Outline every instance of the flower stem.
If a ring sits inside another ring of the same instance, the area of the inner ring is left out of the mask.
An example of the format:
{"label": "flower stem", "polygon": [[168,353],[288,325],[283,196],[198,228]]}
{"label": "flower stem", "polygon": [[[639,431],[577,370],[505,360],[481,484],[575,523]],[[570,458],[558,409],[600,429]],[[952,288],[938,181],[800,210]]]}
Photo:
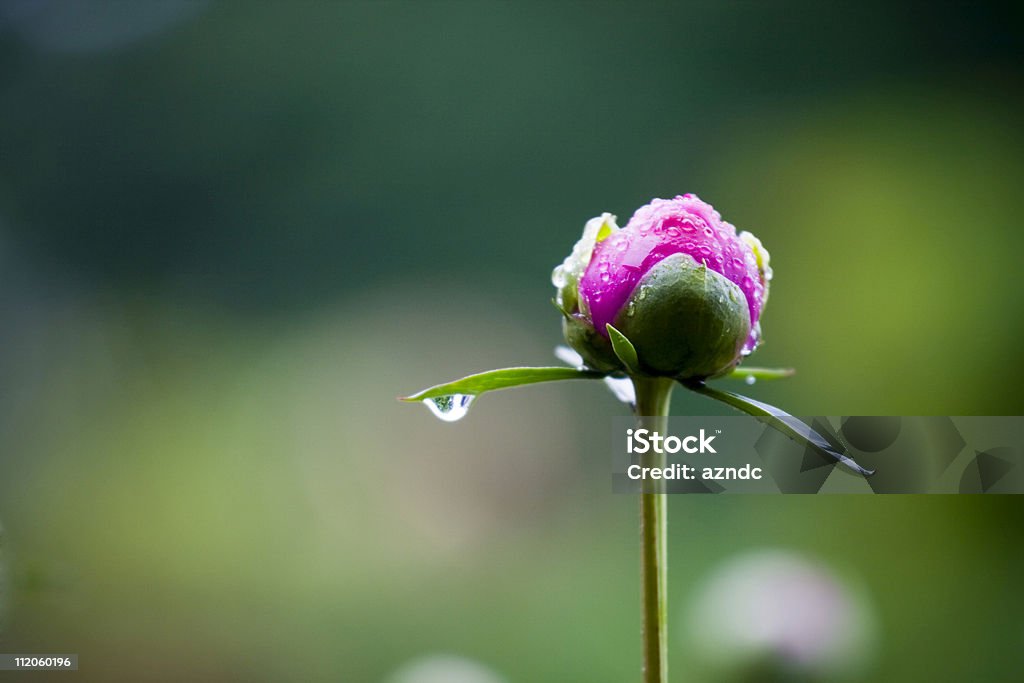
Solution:
{"label": "flower stem", "polygon": [[[647,480],[645,484],[645,492],[640,494],[641,504],[641,571],[643,646],[643,683],[666,683],[667,676],[667,500],[664,494],[663,480]],[[636,409],[639,427],[665,434],[673,383],[669,378],[633,377],[636,394]],[[643,463],[645,467],[664,467],[665,455],[649,453]]]}

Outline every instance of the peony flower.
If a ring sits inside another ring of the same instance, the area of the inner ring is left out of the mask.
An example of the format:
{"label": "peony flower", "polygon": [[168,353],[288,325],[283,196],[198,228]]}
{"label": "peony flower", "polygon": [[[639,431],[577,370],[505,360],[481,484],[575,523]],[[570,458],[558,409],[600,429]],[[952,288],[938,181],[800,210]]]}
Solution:
{"label": "peony flower", "polygon": [[[621,230],[608,212],[589,221],[571,253],[551,274],[557,292],[555,303],[563,315],[563,333],[572,350],[560,349],[557,354],[575,367],[508,367],[473,374],[402,397],[403,401],[422,402],[440,419],[451,422],[464,416],[472,399],[484,393],[535,383],[596,378],[607,382],[617,397],[631,404],[640,427],[663,433],[667,430],[670,399],[677,380],[687,389],[745,412],[825,457],[835,459],[864,476],[871,475],[813,429],[779,408],[707,385],[704,380],[729,374],[749,381],[792,376],[792,368],[735,368],[761,341],[760,318],[766,303],[771,272],[768,252],[753,234],[739,233],[710,206],[689,193],[670,200],[658,199],[639,209]],[[642,624],[644,681],[664,683],[668,675],[665,614],[667,575],[667,507],[656,489],[640,496]],[[779,636],[780,648],[803,662],[805,644],[798,633],[795,639]],[[830,617],[812,614],[811,624],[824,624]]]}
{"label": "peony flower", "polygon": [[622,369],[609,341],[608,325],[614,326],[633,343],[642,369],[651,374],[668,376],[683,380],[702,379],[726,374],[761,342],[760,317],[767,299],[771,272],[768,253],[758,239],[748,232],[739,233],[709,205],[690,193],[670,200],[657,199],[637,210],[626,226],[620,230],[613,215],[607,213],[588,222],[572,253],[553,273],[552,280],[558,291],[556,301],[565,316],[563,328],[567,341],[593,369],[608,371]]}
{"label": "peony flower", "polygon": [[685,615],[683,632],[701,663],[716,672],[748,673],[737,677],[742,680],[779,680],[800,676],[802,680],[837,680],[857,676],[872,660],[876,630],[874,613],[868,600],[858,587],[822,564],[795,553],[782,550],[761,550],[746,553],[733,558],[717,569],[695,592],[695,600]]}

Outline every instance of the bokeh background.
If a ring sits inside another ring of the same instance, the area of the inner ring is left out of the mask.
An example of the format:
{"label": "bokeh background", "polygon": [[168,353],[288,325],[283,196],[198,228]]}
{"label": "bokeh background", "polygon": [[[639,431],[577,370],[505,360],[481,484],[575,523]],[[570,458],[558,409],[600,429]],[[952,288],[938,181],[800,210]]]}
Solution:
{"label": "bokeh background", "polygon": [[[394,397],[466,373],[511,364],[549,364],[560,333],[549,277],[590,217],[609,210],[623,222],[649,198],[694,191],[768,246],[776,272],[758,364],[797,366],[797,377],[746,391],[798,414],[1022,414],[1020,349],[1024,328],[1021,10],[1012,3],[428,3],[5,0],[0,6],[0,419],[0,652],[80,652],[82,680],[412,680],[397,671],[426,656],[484,669],[505,682],[638,681],[639,638],[636,500],[610,494],[606,448],[609,418],[625,411],[598,383],[543,386],[485,396],[462,423],[444,424]],[[1018,680],[1024,664],[1023,502],[1014,497],[675,497],[670,502],[673,681],[721,681],[682,627],[702,585],[726,561],[758,548],[776,548],[825,563],[847,578],[874,614],[875,647],[862,651],[860,680]],[[715,413],[720,408],[677,391],[676,413]]]}

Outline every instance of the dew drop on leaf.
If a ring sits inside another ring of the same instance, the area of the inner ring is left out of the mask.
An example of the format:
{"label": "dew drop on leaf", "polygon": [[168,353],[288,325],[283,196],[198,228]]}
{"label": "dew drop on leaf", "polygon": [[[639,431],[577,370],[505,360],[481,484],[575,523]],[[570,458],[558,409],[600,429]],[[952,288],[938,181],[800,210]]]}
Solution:
{"label": "dew drop on leaf", "polygon": [[431,413],[439,419],[446,422],[454,422],[460,420],[467,414],[475,396],[471,395],[457,394],[426,399],[422,402],[427,406]]}

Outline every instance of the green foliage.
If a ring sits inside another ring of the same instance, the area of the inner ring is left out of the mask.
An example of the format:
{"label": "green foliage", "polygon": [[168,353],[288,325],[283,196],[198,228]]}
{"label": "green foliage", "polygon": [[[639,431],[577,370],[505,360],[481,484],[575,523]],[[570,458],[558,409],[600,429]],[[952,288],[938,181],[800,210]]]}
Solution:
{"label": "green foliage", "polygon": [[606,373],[563,367],[514,367],[488,371],[468,376],[448,383],[436,385],[409,396],[401,397],[400,400],[411,402],[459,394],[476,396],[488,392],[524,385],[555,381],[578,379],[602,379]]}
{"label": "green foliage", "polygon": [[692,382],[683,384],[691,390],[727,404],[741,411],[761,419],[764,423],[789,437],[814,449],[826,457],[838,461],[857,473],[866,476],[872,475],[874,471],[863,468],[812,428],[783,410],[762,402],[730,392],[713,388],[699,382]]}
{"label": "green foliage", "polygon": [[794,368],[773,368],[755,367],[751,366],[749,367],[738,367],[733,369],[726,377],[733,379],[744,379],[753,378],[757,380],[770,380],[787,378],[793,376],[796,372]]}
{"label": "green foliage", "polygon": [[606,327],[614,351],[616,355],[629,371],[632,375],[643,375],[636,350],[630,340],[612,325],[608,323]]}

